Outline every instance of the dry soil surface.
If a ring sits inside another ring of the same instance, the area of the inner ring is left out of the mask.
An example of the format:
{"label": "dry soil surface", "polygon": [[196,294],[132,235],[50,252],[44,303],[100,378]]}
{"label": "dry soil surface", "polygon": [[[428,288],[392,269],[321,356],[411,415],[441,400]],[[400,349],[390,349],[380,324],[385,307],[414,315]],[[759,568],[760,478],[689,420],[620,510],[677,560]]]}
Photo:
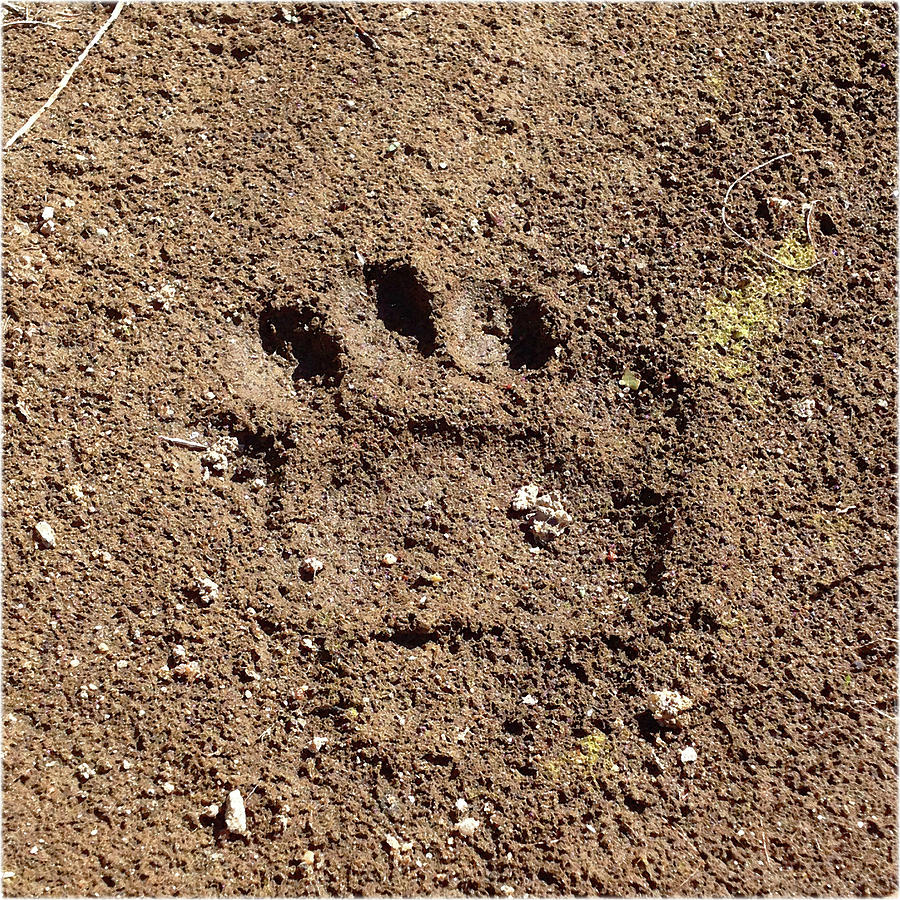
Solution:
{"label": "dry soil surface", "polygon": [[[331,6],[128,4],[49,112],[4,155],[4,887],[7,895],[376,894],[884,894],[896,890],[895,660],[896,12],[892,6],[365,5],[346,13]],[[32,17],[61,24],[3,28],[4,130],[8,137],[42,104],[113,7],[29,5]],[[529,483],[563,508],[549,524],[509,503]],[[224,801],[236,789],[246,802],[247,833],[227,829]],[[673,718],[653,704],[655,691],[676,691],[692,705]],[[726,230],[719,215],[728,186],[746,171],[784,154],[734,187]],[[161,441],[157,435],[193,440],[208,452]]]}

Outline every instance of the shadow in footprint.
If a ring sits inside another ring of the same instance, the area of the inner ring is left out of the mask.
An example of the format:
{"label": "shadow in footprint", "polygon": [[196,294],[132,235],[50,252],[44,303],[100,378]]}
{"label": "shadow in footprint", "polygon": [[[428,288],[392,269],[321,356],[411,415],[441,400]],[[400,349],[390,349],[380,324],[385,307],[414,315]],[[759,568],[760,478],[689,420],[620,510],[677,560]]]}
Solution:
{"label": "shadow in footprint", "polygon": [[551,360],[558,344],[551,331],[542,305],[538,299],[532,298],[523,304],[511,307],[509,317],[509,335],[508,362],[511,368],[539,369]]}
{"label": "shadow in footprint", "polygon": [[433,306],[434,295],[423,284],[420,275],[413,266],[400,260],[367,264],[362,271],[369,290],[375,297],[377,315],[389,330],[400,335],[412,338],[416,341],[419,352],[424,356],[431,356],[435,351],[437,340]]}
{"label": "shadow in footprint", "polygon": [[314,309],[292,303],[281,305],[269,304],[260,316],[259,331],[262,346],[266,353],[277,355],[296,364],[293,374],[294,381],[302,380],[332,386],[339,384],[343,376],[341,357],[342,348],[338,339],[324,329],[322,319]]}

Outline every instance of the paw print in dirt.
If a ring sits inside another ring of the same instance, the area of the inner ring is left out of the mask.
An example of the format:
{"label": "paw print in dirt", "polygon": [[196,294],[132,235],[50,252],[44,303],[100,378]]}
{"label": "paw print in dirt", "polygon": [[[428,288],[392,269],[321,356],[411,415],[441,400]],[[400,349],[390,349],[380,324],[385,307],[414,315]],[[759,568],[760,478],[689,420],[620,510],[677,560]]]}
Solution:
{"label": "paw print in dirt", "polygon": [[[277,519],[285,525],[310,518],[317,497],[326,497],[335,524],[348,514],[342,503],[362,507],[383,502],[373,485],[388,484],[392,495],[421,504],[421,521],[440,532],[448,526],[437,511],[440,497],[459,492],[449,505],[463,508],[473,491],[471,468],[483,469],[487,456],[496,455],[494,470],[509,468],[509,483],[519,480],[522,466],[533,464],[529,416],[515,398],[527,381],[557,375],[565,339],[562,314],[548,295],[524,286],[462,282],[444,277],[436,266],[416,257],[384,254],[342,272],[331,290],[266,299],[258,316],[258,337],[264,356],[281,371],[283,401],[294,406],[293,445],[282,457]],[[508,503],[507,491],[485,474],[480,491],[489,505]],[[457,484],[448,487],[448,472],[458,468]],[[321,503],[314,511],[321,524],[324,513]],[[519,442],[517,453],[511,451],[510,442]]]}
{"label": "paw print in dirt", "polygon": [[268,299],[259,315],[259,340],[266,356],[288,366],[296,391],[329,395],[347,411],[357,409],[366,396],[377,399],[380,412],[414,421],[419,415],[434,419],[471,400],[489,409],[492,401],[486,396],[496,391],[496,406],[508,405],[508,391],[515,383],[553,368],[562,352],[564,341],[561,317],[551,298],[527,287],[507,284],[465,283],[443,279],[435,267],[408,255],[370,259],[340,279],[339,286],[332,292]]}

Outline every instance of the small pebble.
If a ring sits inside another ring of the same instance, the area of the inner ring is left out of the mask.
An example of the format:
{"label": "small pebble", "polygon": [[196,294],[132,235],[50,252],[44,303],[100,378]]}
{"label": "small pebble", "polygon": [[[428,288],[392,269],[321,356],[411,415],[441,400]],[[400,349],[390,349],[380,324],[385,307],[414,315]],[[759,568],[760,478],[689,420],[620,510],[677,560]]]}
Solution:
{"label": "small pebble", "polygon": [[471,817],[468,817],[461,820],[457,825],[457,830],[460,835],[464,837],[472,837],[477,829],[480,825],[479,821]]}
{"label": "small pebble", "polygon": [[537,705],[538,702],[536,698],[529,694],[522,698],[522,702],[526,705],[533,706]]}
{"label": "small pebble", "polygon": [[239,790],[235,789],[229,793],[225,804],[225,827],[234,834],[243,835],[247,834],[247,825],[245,805],[241,794]]}
{"label": "small pebble", "polygon": [[33,527],[37,538],[42,547],[49,549],[56,547],[56,537],[53,529],[47,521],[42,521]]}
{"label": "small pebble", "polygon": [[175,786],[170,782],[165,782],[162,786],[163,791],[167,794],[172,794],[175,790]]}
{"label": "small pebble", "polygon": [[219,587],[212,579],[204,577],[205,578],[198,578],[195,584],[194,589],[199,597],[200,601],[207,605],[211,605],[219,596]]}
{"label": "small pebble", "polygon": [[192,684],[199,676],[201,671],[199,662],[195,661],[190,661],[179,664],[172,669],[173,674],[184,679],[187,683]]}
{"label": "small pebble", "polygon": [[469,806],[465,799],[459,798],[456,802],[456,808],[461,812],[465,812]]}
{"label": "small pebble", "polygon": [[680,759],[682,763],[689,763],[696,762],[698,757],[696,750],[692,747],[686,747],[681,753]]}
{"label": "small pebble", "polygon": [[692,699],[674,690],[662,690],[648,694],[648,708],[656,721],[662,724],[674,727],[679,727],[678,718],[680,714],[692,708],[694,704]]}
{"label": "small pebble", "polygon": [[328,739],[324,737],[314,737],[311,742],[311,748],[314,752],[318,753],[328,743]]}
{"label": "small pebble", "polygon": [[46,222],[51,220],[54,218],[55,212],[54,208],[48,206],[43,208],[41,215],[42,221]]}
{"label": "small pebble", "polygon": [[323,569],[324,563],[313,555],[305,558],[301,564],[301,568],[304,573],[313,577]]}
{"label": "small pebble", "polygon": [[211,818],[216,818],[219,814],[220,808],[218,804],[212,803],[205,809],[205,814]]}
{"label": "small pebble", "polygon": [[396,556],[390,553],[385,553],[381,559],[382,564],[389,567],[395,565],[398,561]]}

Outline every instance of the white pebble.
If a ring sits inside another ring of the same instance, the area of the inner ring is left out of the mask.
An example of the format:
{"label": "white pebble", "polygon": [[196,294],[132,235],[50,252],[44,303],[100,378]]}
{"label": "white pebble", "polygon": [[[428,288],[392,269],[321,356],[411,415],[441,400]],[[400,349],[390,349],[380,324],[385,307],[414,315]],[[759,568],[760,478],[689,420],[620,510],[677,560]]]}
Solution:
{"label": "white pebble", "polygon": [[653,716],[659,723],[672,726],[678,726],[678,716],[693,707],[693,700],[674,690],[662,690],[648,694],[648,708]]}
{"label": "white pebble", "polygon": [[396,564],[398,560],[396,556],[390,553],[385,553],[381,559],[382,564],[386,566],[392,566]]}
{"label": "white pebble", "polygon": [[328,739],[324,737],[314,737],[311,742],[311,749],[317,753],[328,743]]}
{"label": "white pebble", "polygon": [[698,757],[696,750],[692,747],[686,747],[681,753],[680,759],[682,763],[687,763],[696,762]]}
{"label": "white pebble", "polygon": [[540,495],[540,488],[534,484],[526,484],[519,489],[511,500],[510,508],[514,513],[523,514],[533,537],[538,544],[546,544],[563,533],[573,521],[572,516],[563,508],[563,500],[556,491]]}
{"label": "white pebble", "polygon": [[477,829],[480,825],[479,821],[471,817],[468,817],[461,820],[457,825],[457,830],[460,835],[464,837],[472,837]]}
{"label": "white pebble", "polygon": [[41,219],[46,222],[54,218],[55,212],[54,208],[48,206],[43,208],[41,215]]}
{"label": "white pebble", "polygon": [[234,834],[243,835],[247,834],[247,825],[245,805],[241,794],[239,790],[235,789],[229,793],[225,804],[225,827]]}
{"label": "white pebble", "polygon": [[50,549],[56,547],[56,537],[53,528],[45,521],[41,521],[34,526],[34,528],[37,538],[41,545],[46,549]]}
{"label": "white pebble", "polygon": [[456,808],[461,812],[465,812],[468,808],[468,804],[465,799],[459,798],[456,802]]}
{"label": "white pebble", "polygon": [[304,573],[314,577],[323,569],[324,565],[322,561],[313,556],[308,556],[302,561],[301,568]]}
{"label": "white pebble", "polygon": [[200,601],[207,605],[211,605],[219,596],[219,586],[210,578],[205,577],[198,578],[195,584],[194,589],[199,597]]}
{"label": "white pebble", "polygon": [[533,706],[537,705],[538,702],[536,698],[529,694],[527,694],[522,698],[522,702],[526,705]]}

